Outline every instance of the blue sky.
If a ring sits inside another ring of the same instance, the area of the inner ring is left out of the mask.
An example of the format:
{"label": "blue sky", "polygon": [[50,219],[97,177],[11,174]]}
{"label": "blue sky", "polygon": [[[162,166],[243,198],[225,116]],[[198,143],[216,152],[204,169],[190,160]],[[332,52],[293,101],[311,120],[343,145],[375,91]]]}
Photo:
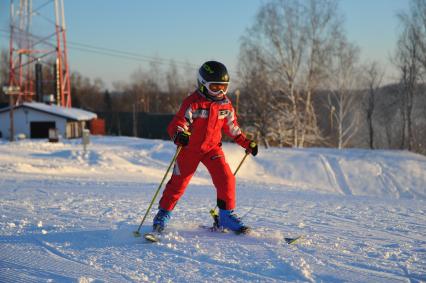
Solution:
{"label": "blue sky", "polygon": [[[65,0],[65,11],[71,70],[77,70],[84,75],[92,78],[99,77],[108,82],[120,80],[126,81],[131,73],[140,68],[149,69],[148,59],[136,61],[99,54],[108,51],[93,52],[81,51],[82,44],[139,54],[143,56],[189,63],[195,67],[207,60],[214,59],[224,62],[233,74],[236,70],[240,40],[246,29],[252,25],[259,7],[266,0],[217,0],[213,1],[203,0],[157,0],[153,1],[141,0]],[[340,0],[340,9],[345,18],[345,28],[348,38],[361,48],[361,59],[366,60],[376,60],[383,63],[388,69],[388,76],[394,76],[388,60],[394,49],[399,29],[396,15],[398,11],[408,10],[409,0]],[[8,5],[2,0],[0,5],[1,29],[7,29],[8,15]],[[7,38],[4,33],[0,33],[0,45],[7,48]]]}

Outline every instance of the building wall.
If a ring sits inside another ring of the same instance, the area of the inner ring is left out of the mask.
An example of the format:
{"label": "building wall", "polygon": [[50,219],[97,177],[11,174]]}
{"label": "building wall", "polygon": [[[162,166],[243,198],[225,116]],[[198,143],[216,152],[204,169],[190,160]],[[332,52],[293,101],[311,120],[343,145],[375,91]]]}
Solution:
{"label": "building wall", "polygon": [[66,126],[66,134],[62,136],[69,139],[75,138],[79,138],[82,137],[82,132],[85,127],[85,121],[75,121],[71,122],[68,122]]}
{"label": "building wall", "polygon": [[[59,133],[62,137],[66,137],[66,126],[67,122],[65,118],[60,117],[56,116],[46,113],[44,113],[27,108],[22,107],[14,110],[14,124],[15,136],[19,134],[24,134],[28,139],[30,136],[30,122],[55,122],[57,128]],[[0,130],[4,139],[9,139],[10,131],[10,112],[2,112],[0,115]]]}

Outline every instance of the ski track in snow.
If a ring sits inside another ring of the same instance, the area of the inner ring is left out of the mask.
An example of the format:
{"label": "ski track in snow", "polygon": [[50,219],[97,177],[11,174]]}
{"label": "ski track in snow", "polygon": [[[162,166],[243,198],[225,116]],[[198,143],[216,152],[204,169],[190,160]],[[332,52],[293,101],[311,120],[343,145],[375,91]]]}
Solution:
{"label": "ski track in snow", "polygon": [[337,187],[336,188],[341,190],[342,194],[350,196],[352,193],[345,179],[345,177],[343,173],[340,169],[340,167],[337,159],[335,158],[327,158],[322,154],[320,154],[319,157],[322,162],[332,184],[333,184]]}
{"label": "ski track in snow", "polygon": [[[405,157],[394,153],[363,161],[363,151],[341,156],[337,151],[321,150],[274,150],[259,154],[260,163],[250,160],[237,176],[238,213],[254,230],[251,235],[240,236],[208,231],[198,228],[199,224],[209,225],[212,221],[208,211],[215,205],[215,193],[205,169],[201,168],[176,208],[169,229],[159,244],[151,244],[132,236],[148,206],[174,150],[172,143],[129,138],[94,138],[88,156],[83,156],[76,141],[53,145],[44,142],[0,143],[0,282],[281,282],[426,282],[426,227],[425,182],[426,158],[408,154]],[[297,165],[298,155],[309,160],[309,167],[299,169],[305,173],[305,179],[297,179],[296,172],[282,171],[283,178],[280,182],[279,170],[292,164],[276,162],[290,156]],[[398,161],[404,162],[405,158],[417,166],[413,172],[419,179],[406,183],[411,178],[394,175]],[[378,176],[370,183],[382,187],[370,188],[368,180],[353,178],[361,161],[373,176]],[[236,147],[225,145],[232,167],[242,156],[241,151],[235,151]],[[284,237],[304,235],[298,244],[285,245]],[[140,231],[149,231],[155,208]],[[317,186],[310,178],[310,174],[319,178]],[[316,191],[327,184],[333,187],[323,191]],[[261,175],[250,174],[257,167]],[[304,184],[301,190],[294,184]],[[274,182],[268,182],[268,174]]]}

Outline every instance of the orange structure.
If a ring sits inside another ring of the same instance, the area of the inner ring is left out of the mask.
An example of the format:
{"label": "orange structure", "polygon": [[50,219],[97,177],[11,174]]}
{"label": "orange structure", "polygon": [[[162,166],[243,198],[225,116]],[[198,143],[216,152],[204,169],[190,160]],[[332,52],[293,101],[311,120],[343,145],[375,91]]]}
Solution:
{"label": "orange structure", "polygon": [[[49,73],[52,74],[54,85],[50,94],[55,94],[56,98],[56,104],[65,107],[71,107],[71,93],[69,69],[67,56],[66,33],[63,0],[54,0],[50,1],[40,0],[10,0],[10,33],[9,64],[9,87],[19,87],[19,92],[14,103],[19,104],[23,102],[35,100],[36,92],[36,65],[39,64],[39,74],[41,74],[41,65],[49,67]],[[38,83],[41,89],[42,79],[38,79]]]}

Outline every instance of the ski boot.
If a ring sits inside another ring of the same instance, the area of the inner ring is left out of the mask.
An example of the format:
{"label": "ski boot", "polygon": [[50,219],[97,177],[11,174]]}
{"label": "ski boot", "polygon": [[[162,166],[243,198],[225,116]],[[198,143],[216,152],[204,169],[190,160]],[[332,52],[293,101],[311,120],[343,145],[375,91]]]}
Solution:
{"label": "ski boot", "polygon": [[250,230],[250,228],[244,224],[240,218],[235,214],[234,214],[233,210],[226,210],[220,209],[219,211],[218,224],[222,229],[226,229],[234,231],[237,234],[247,234]]}
{"label": "ski boot", "polygon": [[171,211],[168,211],[164,209],[160,208],[154,218],[153,223],[153,231],[159,233],[160,233],[164,230],[167,225],[167,224],[171,217]]}

